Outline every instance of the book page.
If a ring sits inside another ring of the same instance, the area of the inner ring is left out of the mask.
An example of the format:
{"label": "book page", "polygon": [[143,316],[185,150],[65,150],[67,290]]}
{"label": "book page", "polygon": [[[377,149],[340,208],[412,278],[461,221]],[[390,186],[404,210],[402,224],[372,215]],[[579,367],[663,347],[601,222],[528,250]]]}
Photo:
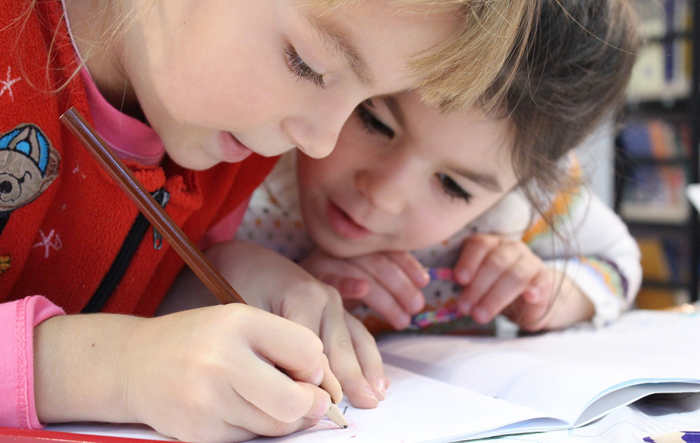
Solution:
{"label": "book page", "polygon": [[328,420],[324,420],[313,428],[287,437],[255,440],[262,442],[300,442],[308,443],[345,442],[350,443],[375,442],[396,442],[411,443],[434,442],[449,442],[486,435],[495,435],[506,432],[504,428],[500,433],[494,430],[526,422],[528,428],[538,429],[547,428],[559,428],[566,425],[562,421],[543,417],[542,413],[495,399],[461,388],[452,386],[388,365],[384,369],[392,381],[386,400],[382,401],[376,409],[365,410],[348,407],[345,401],[339,405],[349,423],[348,429],[340,429]]}
{"label": "book page", "polygon": [[[587,328],[516,339],[493,339],[466,337],[401,336],[380,342],[386,373],[392,380],[386,399],[374,410],[354,409],[344,401],[341,406],[351,426],[343,431],[325,419],[313,428],[286,437],[255,440],[261,442],[395,442],[399,443],[446,442],[494,436],[570,428],[591,400],[607,395],[591,414],[608,412],[644,395],[669,389],[684,391],[687,386],[670,382],[688,381],[695,382],[687,390],[697,389],[700,384],[700,353],[695,352],[700,331],[700,316],[637,311],[625,315],[615,325],[597,332]],[[155,431],[140,426],[74,425],[50,426],[49,430],[157,438]],[[618,391],[628,386],[635,386],[628,391]],[[533,441],[523,434],[521,441]]]}
{"label": "book page", "polygon": [[[688,429],[696,429],[700,420],[700,394],[670,395],[652,396],[628,406],[617,409],[599,420],[584,426],[574,429],[503,437],[496,439],[489,439],[487,443],[641,443],[645,437]],[[478,440],[473,443],[483,442]]]}
{"label": "book page", "polygon": [[[483,395],[426,378],[388,365],[385,372],[392,379],[391,394],[376,409],[366,410],[352,408],[345,400],[339,404],[349,424],[348,429],[341,429],[325,418],[316,426],[289,436],[276,438],[259,438],[254,442],[294,442],[315,443],[337,442],[341,443],[386,442],[420,443],[427,442],[449,442],[478,436],[484,433],[491,435],[493,430],[510,426],[514,423],[525,422],[537,429],[565,426],[564,422],[543,418],[541,413],[516,405],[506,403]],[[128,425],[72,424],[49,426],[47,430],[138,438],[163,439],[154,431],[144,426]]]}
{"label": "book page", "polygon": [[[592,401],[610,392],[630,385],[664,381],[686,381],[700,384],[700,353],[687,351],[698,347],[697,341],[700,336],[700,316],[665,312],[634,311],[623,316],[617,323],[601,330],[585,327],[537,336],[509,339],[485,337],[398,336],[379,342],[380,349],[386,362],[435,379],[476,391],[488,396],[532,408],[574,423]],[[605,404],[604,411],[623,405],[639,397],[634,396],[622,404]],[[655,386],[648,385],[651,394]]]}

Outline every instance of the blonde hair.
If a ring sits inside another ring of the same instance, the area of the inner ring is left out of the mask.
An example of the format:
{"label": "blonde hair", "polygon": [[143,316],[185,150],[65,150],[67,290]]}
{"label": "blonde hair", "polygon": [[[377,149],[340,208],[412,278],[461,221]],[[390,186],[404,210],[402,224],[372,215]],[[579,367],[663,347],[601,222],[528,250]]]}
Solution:
{"label": "blonde hair", "polygon": [[[420,80],[413,88],[428,104],[439,105],[446,109],[464,109],[478,101],[487,108],[490,103],[496,104],[507,89],[509,79],[513,78],[518,68],[520,59],[527,45],[527,38],[538,10],[539,0],[386,0],[407,11],[413,6],[420,7],[420,13],[451,13],[462,22],[456,34],[426,55],[417,55],[410,65]],[[119,2],[106,1],[100,3],[100,11],[95,11],[96,18],[107,15],[121,18],[104,31],[104,44],[109,45],[116,35],[126,31],[137,19],[133,11],[125,11]],[[350,0],[306,0],[310,5],[331,9]],[[492,83],[500,75],[499,90],[495,92]],[[28,13],[35,6],[38,0],[28,0]],[[490,85],[492,90],[486,100],[483,95]],[[145,5],[154,4],[156,0],[143,0]],[[92,47],[96,52],[105,47],[97,45]],[[377,0],[351,0],[356,2]],[[91,57],[89,53],[84,55],[85,59]]]}
{"label": "blonde hair", "polygon": [[[427,104],[438,105],[444,109],[465,109],[478,101],[482,107],[488,109],[498,105],[520,66],[520,62],[527,48],[527,40],[539,7],[539,0],[423,0],[424,3],[456,7],[462,23],[457,35],[436,51],[415,61],[413,65],[419,77],[423,79],[415,88]],[[499,76],[502,80],[496,88],[493,83]],[[484,97],[484,93],[490,87],[489,97]],[[422,0],[402,0],[414,3]]]}
{"label": "blonde hair", "polygon": [[[539,11],[540,0],[388,0],[398,7],[408,11],[415,5],[417,11],[424,14],[427,8],[432,13],[450,12],[462,22],[456,34],[425,56],[418,55],[411,63],[411,67],[421,81],[412,88],[428,104],[448,110],[465,109],[478,102],[484,108],[497,107],[508,88],[508,81],[514,77],[519,67],[519,63],[527,47],[527,40]],[[311,5],[327,8],[337,7],[349,0],[306,0]],[[500,81],[495,91],[493,83],[498,77]],[[490,92],[486,98],[483,93],[490,87]],[[367,0],[353,0],[357,2]]]}

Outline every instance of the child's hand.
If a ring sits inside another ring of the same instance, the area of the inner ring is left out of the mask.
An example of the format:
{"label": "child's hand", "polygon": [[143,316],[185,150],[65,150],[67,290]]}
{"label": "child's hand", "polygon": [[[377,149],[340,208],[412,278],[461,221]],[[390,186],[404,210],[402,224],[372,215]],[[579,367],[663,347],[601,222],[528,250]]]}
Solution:
{"label": "child's hand", "polygon": [[308,329],[282,318],[249,306],[230,304],[185,311],[152,319],[106,314],[55,317],[39,325],[35,331],[35,382],[37,411],[42,422],[78,421],[136,422],[148,424],[161,433],[185,441],[219,442],[248,440],[258,435],[282,435],[306,428],[322,417],[330,405],[330,394],[316,386],[322,384],[337,399],[341,396],[339,383],[330,372],[321,341]]}
{"label": "child's hand", "polygon": [[466,240],[454,272],[456,281],[464,287],[458,299],[458,308],[462,314],[469,315],[480,323],[487,323],[500,313],[519,325],[521,329],[532,331],[564,327],[579,321],[590,319],[593,313],[592,305],[587,298],[569,279],[548,267],[524,242],[509,240],[497,235],[477,234]]}
{"label": "child's hand", "polygon": [[[207,255],[249,304],[281,316],[308,328],[321,338],[330,366],[353,406],[373,409],[384,396],[388,381],[384,375],[381,358],[373,337],[360,322],[345,311],[338,291],[326,284],[322,283],[296,264],[271,250],[249,242],[232,242],[214,246],[207,251]],[[331,391],[336,402],[343,398],[339,388],[330,383]]]}
{"label": "child's hand", "polygon": [[358,299],[381,315],[397,330],[405,329],[410,323],[411,316],[421,311],[426,303],[420,288],[429,283],[429,277],[423,266],[408,252],[388,252],[376,253],[349,259],[337,259],[318,249],[300,264],[316,278],[335,287],[346,300],[346,306],[351,307],[353,300]]}

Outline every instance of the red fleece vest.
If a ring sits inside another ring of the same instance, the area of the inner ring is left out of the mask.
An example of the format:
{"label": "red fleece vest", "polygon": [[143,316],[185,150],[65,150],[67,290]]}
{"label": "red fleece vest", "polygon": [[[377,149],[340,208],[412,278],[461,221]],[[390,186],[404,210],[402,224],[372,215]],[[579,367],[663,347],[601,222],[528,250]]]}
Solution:
{"label": "red fleece vest", "polygon": [[[57,0],[40,1],[27,17],[24,0],[0,0],[0,167],[0,302],[37,294],[44,295],[70,313],[80,312],[92,296],[112,264],[138,213],[137,209],[83,147],[58,120],[59,116],[73,105],[91,121],[83,83],[76,73],[77,61],[62,15],[61,2]],[[134,163],[126,163],[150,193],[162,188],[172,194],[165,210],[195,243],[206,230],[243,202],[271,169],[275,160],[254,155],[239,164],[222,164],[205,171],[189,171],[167,161],[163,167],[147,167]],[[155,249],[152,228],[148,229],[121,281],[102,311],[151,316],[184,264],[165,241],[162,249]],[[68,86],[55,93],[46,92],[64,84]]]}

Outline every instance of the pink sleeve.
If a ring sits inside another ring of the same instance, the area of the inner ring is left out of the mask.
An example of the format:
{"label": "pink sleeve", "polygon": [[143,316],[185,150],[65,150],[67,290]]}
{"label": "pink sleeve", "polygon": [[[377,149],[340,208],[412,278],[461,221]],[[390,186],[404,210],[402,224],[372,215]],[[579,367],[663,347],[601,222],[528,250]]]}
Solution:
{"label": "pink sleeve", "polygon": [[42,296],[33,296],[15,301],[0,304],[0,426],[16,428],[41,429],[43,425],[39,422],[35,408],[33,362],[33,333],[34,327],[43,321],[51,317],[64,314],[64,311]]}
{"label": "pink sleeve", "polygon": [[200,241],[198,246],[203,250],[205,250],[210,246],[217,243],[233,240],[235,238],[236,232],[242,221],[250,201],[250,197],[244,201],[232,212],[227,215],[215,225],[206,232]]}

